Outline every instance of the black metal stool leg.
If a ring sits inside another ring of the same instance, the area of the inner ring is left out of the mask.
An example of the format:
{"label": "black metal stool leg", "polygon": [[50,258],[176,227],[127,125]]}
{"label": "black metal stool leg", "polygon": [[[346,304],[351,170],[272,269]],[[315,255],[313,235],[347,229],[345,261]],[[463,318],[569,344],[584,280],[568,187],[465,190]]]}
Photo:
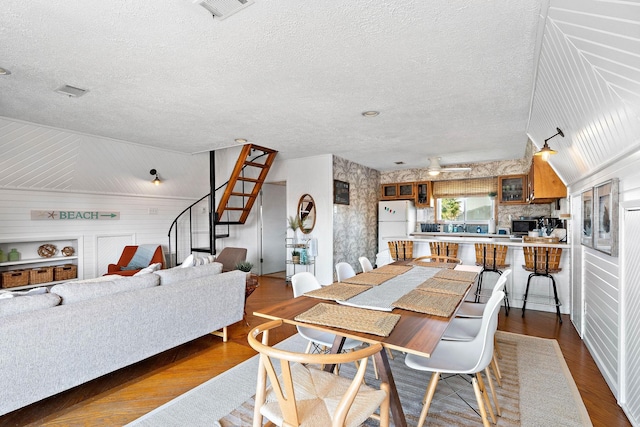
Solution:
{"label": "black metal stool leg", "polygon": [[528,277],[525,293],[523,301],[522,312],[522,317],[526,316],[525,315],[525,310],[528,294],[530,283],[532,277],[536,275],[532,273]]}
{"label": "black metal stool leg", "polygon": [[559,307],[560,306],[560,302],[558,296],[556,285],[556,283],[552,275],[547,276],[551,279],[554,293],[554,297],[556,306],[556,311],[559,321],[560,324],[562,324],[562,319]]}
{"label": "black metal stool leg", "polygon": [[480,297],[482,289],[482,281],[483,275],[485,271],[484,266],[483,268],[479,274],[475,297],[475,303],[479,303],[480,301]]}

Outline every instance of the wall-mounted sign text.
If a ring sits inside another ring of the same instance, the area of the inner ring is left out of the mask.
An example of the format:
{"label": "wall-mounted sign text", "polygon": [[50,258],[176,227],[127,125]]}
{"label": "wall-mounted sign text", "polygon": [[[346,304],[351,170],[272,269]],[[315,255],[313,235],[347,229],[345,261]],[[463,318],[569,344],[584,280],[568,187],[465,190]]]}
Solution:
{"label": "wall-mounted sign text", "polygon": [[120,212],[106,211],[108,212],[98,211],[90,211],[70,210],[64,211],[50,210],[31,210],[31,220],[52,220],[73,221],[96,220],[119,220],[120,216]]}

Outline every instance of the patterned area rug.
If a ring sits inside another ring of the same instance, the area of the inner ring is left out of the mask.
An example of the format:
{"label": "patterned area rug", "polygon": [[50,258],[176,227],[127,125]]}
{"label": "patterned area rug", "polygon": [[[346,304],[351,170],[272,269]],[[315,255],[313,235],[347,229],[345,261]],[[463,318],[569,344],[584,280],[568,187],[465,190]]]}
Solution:
{"label": "patterned area rug", "polygon": [[[592,425],[574,382],[563,359],[556,341],[508,333],[498,332],[497,337],[502,357],[499,361],[503,376],[502,387],[496,387],[502,414],[498,419],[497,426],[588,426]],[[224,427],[250,426],[252,422],[255,372],[247,369],[253,358],[193,390],[134,422],[129,426],[191,426],[220,425]],[[482,426],[481,419],[476,413],[476,402],[468,377],[455,376],[440,380],[427,420],[428,426]],[[394,358],[390,363],[408,425],[416,426],[422,405],[421,400],[430,377],[429,373],[411,370],[405,366],[403,353],[394,351]],[[225,413],[219,402],[232,392],[246,397],[230,408]],[[378,386],[369,365],[366,380],[369,385]],[[348,365],[341,367],[341,375],[351,375],[354,369]],[[365,426],[377,426],[376,421],[370,421]],[[286,347],[293,338],[282,342]],[[302,344],[297,336],[297,346]]]}

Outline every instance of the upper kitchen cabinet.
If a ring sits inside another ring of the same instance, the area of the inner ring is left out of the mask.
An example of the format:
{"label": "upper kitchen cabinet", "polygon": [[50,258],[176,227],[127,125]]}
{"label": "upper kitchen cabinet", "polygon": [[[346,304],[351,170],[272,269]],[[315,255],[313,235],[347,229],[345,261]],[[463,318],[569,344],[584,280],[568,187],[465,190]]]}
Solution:
{"label": "upper kitchen cabinet", "polygon": [[416,189],[415,183],[411,182],[407,183],[399,183],[381,184],[381,200],[411,200],[415,199]]}
{"label": "upper kitchen cabinet", "polygon": [[500,204],[521,204],[526,203],[527,195],[527,175],[509,175],[507,176],[502,176],[498,177],[498,200]]}
{"label": "upper kitchen cabinet", "polygon": [[418,208],[425,208],[430,207],[431,189],[431,185],[429,181],[422,181],[416,183],[416,189],[415,206]]}
{"label": "upper kitchen cabinet", "polygon": [[567,190],[565,185],[548,163],[538,156],[533,156],[532,164],[527,181],[528,194],[527,199],[529,203],[550,203],[567,196]]}

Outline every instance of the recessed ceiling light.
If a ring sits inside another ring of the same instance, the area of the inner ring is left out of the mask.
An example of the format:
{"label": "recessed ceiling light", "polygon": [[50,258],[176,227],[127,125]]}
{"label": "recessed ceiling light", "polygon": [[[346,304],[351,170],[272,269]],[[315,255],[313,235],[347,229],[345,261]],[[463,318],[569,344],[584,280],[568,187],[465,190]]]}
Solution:
{"label": "recessed ceiling light", "polygon": [[361,113],[364,117],[375,117],[379,115],[380,113],[381,112],[370,110],[372,111],[365,111]]}
{"label": "recessed ceiling light", "polygon": [[244,144],[248,142],[248,140],[243,138],[237,138],[236,137],[235,142],[242,144]]}
{"label": "recessed ceiling light", "polygon": [[9,75],[11,74],[10,70],[0,67],[0,75]]}

